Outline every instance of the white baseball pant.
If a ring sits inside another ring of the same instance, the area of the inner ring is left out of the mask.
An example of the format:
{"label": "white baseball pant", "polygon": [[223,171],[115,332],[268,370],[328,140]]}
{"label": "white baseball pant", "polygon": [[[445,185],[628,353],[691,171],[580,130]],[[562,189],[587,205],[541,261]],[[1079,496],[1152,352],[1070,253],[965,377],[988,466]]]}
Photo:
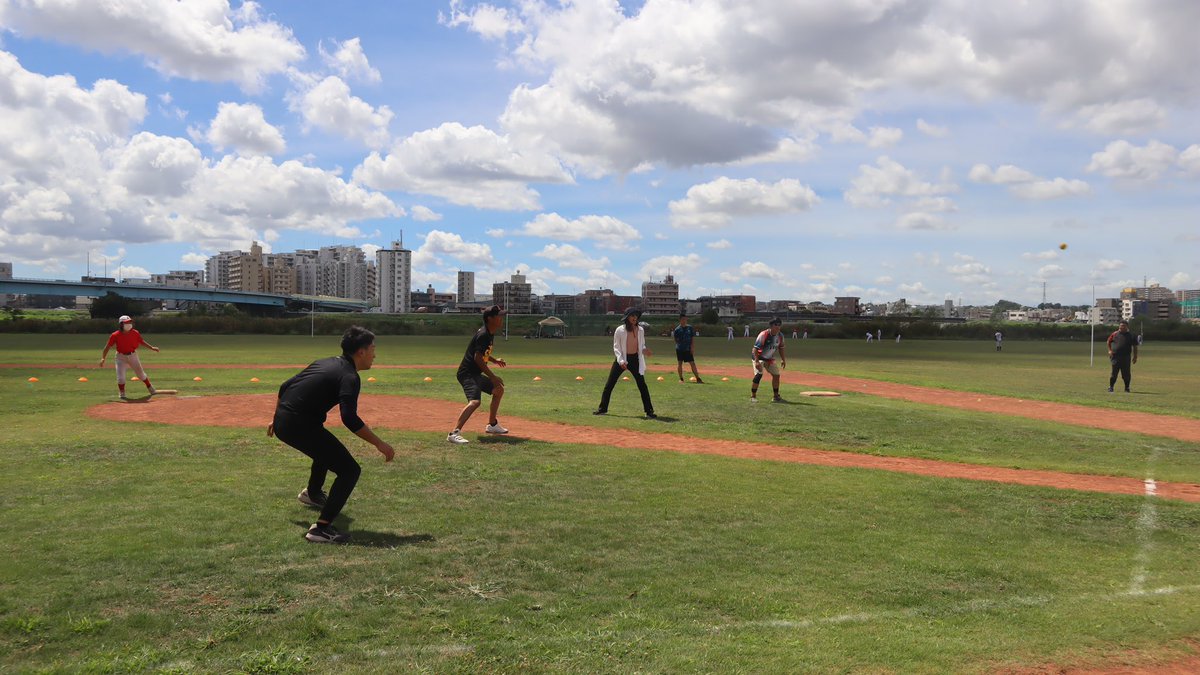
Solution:
{"label": "white baseball pant", "polygon": [[123,354],[119,353],[116,355],[115,364],[118,384],[125,384],[126,380],[126,369],[132,369],[141,381],[146,381],[146,374],[140,362],[139,355],[135,352],[130,354]]}

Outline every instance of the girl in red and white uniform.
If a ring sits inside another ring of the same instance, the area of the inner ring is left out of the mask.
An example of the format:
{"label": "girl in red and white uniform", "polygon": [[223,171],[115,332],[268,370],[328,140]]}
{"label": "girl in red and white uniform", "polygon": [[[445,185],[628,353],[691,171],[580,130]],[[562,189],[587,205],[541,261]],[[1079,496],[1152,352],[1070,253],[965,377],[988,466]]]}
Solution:
{"label": "girl in red and white uniform", "polygon": [[115,346],[117,353],[115,361],[118,387],[120,392],[120,398],[126,401],[125,380],[126,369],[131,368],[145,385],[150,395],[157,393],[145,372],[136,353],[137,348],[143,344],[157,353],[160,349],[146,342],[138,331],[133,328],[133,321],[131,317],[124,315],[119,318],[119,330],[112,333],[103,351],[99,366],[104,367],[109,350]]}

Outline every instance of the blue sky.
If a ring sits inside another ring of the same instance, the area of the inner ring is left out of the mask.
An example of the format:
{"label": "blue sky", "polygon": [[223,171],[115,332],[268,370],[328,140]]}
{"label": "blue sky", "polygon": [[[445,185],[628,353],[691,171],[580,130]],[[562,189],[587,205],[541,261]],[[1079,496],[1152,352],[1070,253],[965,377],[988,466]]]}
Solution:
{"label": "blue sky", "polygon": [[127,276],[199,267],[204,256],[259,240],[275,252],[342,243],[378,247],[400,236],[415,252],[414,284],[453,290],[456,269],[475,269],[481,290],[519,268],[543,294],[604,286],[635,294],[643,280],[674,272],[685,296],[745,292],[767,299],[826,300],[850,294],[872,301],[991,303],[1001,298],[1037,303],[1045,281],[1049,300],[1080,304],[1146,278],[1176,288],[1200,288],[1200,79],[1200,47],[1188,27],[1200,24],[1200,5],[1186,0],[1153,3],[1054,0],[1003,10],[949,0],[882,0],[871,2],[677,0],[480,3],[454,0],[362,3],[117,0],[0,0],[0,150],[0,260],[11,260],[18,276],[68,278],[107,264]]}

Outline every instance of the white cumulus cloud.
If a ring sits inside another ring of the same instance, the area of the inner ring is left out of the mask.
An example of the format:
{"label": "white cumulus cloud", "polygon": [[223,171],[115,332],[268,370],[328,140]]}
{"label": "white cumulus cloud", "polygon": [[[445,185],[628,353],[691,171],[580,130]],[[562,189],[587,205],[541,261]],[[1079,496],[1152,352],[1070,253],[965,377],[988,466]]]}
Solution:
{"label": "white cumulus cloud", "polygon": [[821,200],[811,188],[793,179],[784,179],[774,183],[764,183],[754,179],[733,179],[722,177],[710,182],[693,186],[688,191],[684,199],[670,202],[671,224],[677,228],[718,229],[732,224],[735,219],[740,217],[804,212],[811,208]]}
{"label": "white cumulus cloud", "polygon": [[300,113],[307,128],[317,128],[329,133],[358,141],[371,148],[380,148],[388,144],[390,137],[388,129],[393,113],[387,105],[375,107],[352,94],[348,85],[338,76],[328,76],[310,88],[294,96],[290,106]]}
{"label": "white cumulus cloud", "polygon": [[422,205],[415,205],[410,209],[413,219],[422,222],[439,221],[443,218],[442,214],[438,213],[427,207]]}
{"label": "white cumulus cloud", "polygon": [[342,79],[354,79],[369,83],[379,83],[382,79],[380,72],[371,66],[362,48],[360,38],[355,37],[340,43],[333,41],[333,52],[327,51],[322,43],[318,45],[319,52],[326,66],[337,73]]}
{"label": "white cumulus cloud", "polygon": [[512,144],[510,139],[481,126],[465,127],[456,123],[446,123],[436,128],[416,133],[395,144],[386,156],[372,152],[354,172],[355,180],[375,188],[438,196],[456,204],[499,210],[534,210],[539,208],[539,195],[528,183],[572,183],[573,179],[552,156],[540,152],[522,150]]}
{"label": "white cumulus cloud", "polygon": [[1179,154],[1174,147],[1152,139],[1144,146],[1139,147],[1124,140],[1118,140],[1109,143],[1104,150],[1093,154],[1086,171],[1102,174],[1107,177],[1132,181],[1152,181],[1157,179],[1176,162]]}
{"label": "white cumulus cloud", "polygon": [[489,245],[465,241],[459,234],[432,229],[426,236],[425,241],[413,254],[413,267],[422,266],[445,265],[447,258],[452,258],[460,262],[480,266],[490,265],[493,261],[493,256]]}
{"label": "white cumulus cloud", "polygon": [[632,249],[643,236],[634,227],[612,216],[587,215],[574,219],[568,219],[556,213],[542,213],[527,223],[515,234],[567,241],[592,240],[600,247],[616,250]]}
{"label": "white cumulus cloud", "polygon": [[205,139],[217,150],[233,149],[242,154],[278,155],[284,152],[286,144],[280,131],[266,121],[262,110],[258,105],[223,102],[218,105],[218,112],[210,124]]}

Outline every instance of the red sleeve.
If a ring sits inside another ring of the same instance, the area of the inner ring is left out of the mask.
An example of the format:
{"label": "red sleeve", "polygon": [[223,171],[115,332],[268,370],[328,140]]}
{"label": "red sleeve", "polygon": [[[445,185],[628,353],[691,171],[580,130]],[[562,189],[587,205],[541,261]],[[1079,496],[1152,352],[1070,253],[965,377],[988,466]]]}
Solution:
{"label": "red sleeve", "polygon": [[1111,345],[1116,335],[1115,331],[1114,333],[1113,333],[1109,336],[1106,343],[1109,348],[1111,348]]}
{"label": "red sleeve", "polygon": [[113,332],[110,336],[106,345],[106,348],[112,347],[116,342],[118,336],[118,332]]}

